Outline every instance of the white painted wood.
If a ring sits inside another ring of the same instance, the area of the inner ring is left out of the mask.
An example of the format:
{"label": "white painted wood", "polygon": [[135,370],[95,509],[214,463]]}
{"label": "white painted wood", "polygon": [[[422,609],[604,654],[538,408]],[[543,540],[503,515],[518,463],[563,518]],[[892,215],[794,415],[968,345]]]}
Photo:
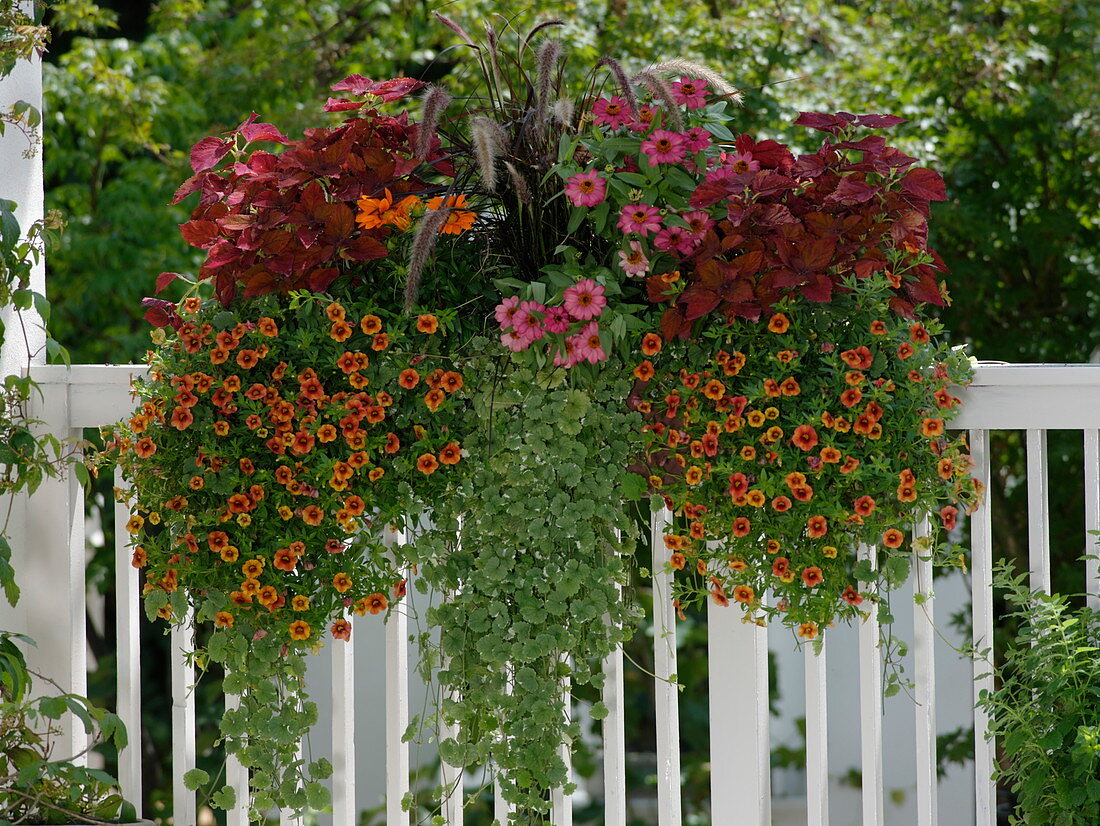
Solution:
{"label": "white painted wood", "polygon": [[737,826],[771,826],[769,690],[768,685],[768,628],[742,622],[742,611],[738,606],[719,607],[711,601],[708,605],[708,656],[709,708],[711,731],[711,810],[715,812],[737,812]]}
{"label": "white painted wood", "polygon": [[172,698],[172,766],[173,790],[173,823],[177,826],[197,826],[196,793],[187,789],[184,783],[184,774],[196,766],[194,668],[184,657],[195,649],[193,615],[189,609],[181,624],[173,625],[170,635],[170,678]]}
{"label": "white painted wood", "polygon": [[332,715],[333,813],[332,820],[333,826],[353,826],[357,823],[356,788],[355,699],[355,616],[351,615],[345,618],[352,623],[352,634],[348,641],[329,639],[331,649]]}
{"label": "white painted wood", "polygon": [[31,372],[32,377],[41,385],[57,385],[67,388],[67,395],[71,402],[69,425],[74,428],[98,427],[113,423],[131,414],[135,405],[129,388],[134,377],[147,375],[149,369],[143,365],[85,365],[77,364],[70,367],[63,365],[33,365]]}
{"label": "white painted wood", "polygon": [[[936,636],[934,621],[933,568],[930,550],[923,555],[914,549],[914,636],[913,645],[914,661],[917,794],[918,826],[938,826],[936,722],[936,685],[934,644]],[[914,538],[928,537],[930,533],[928,516],[922,516],[914,526]]]}
{"label": "white painted wood", "polygon": [[[236,797],[236,805],[226,813],[227,819],[227,826],[249,826],[249,790],[248,786],[249,778],[249,772],[235,755],[229,754],[226,761],[226,783],[234,789]],[[225,707],[228,712],[239,708],[240,696],[235,694],[225,694]]]}
{"label": "white painted wood", "polygon": [[[390,614],[386,622],[385,636],[386,678],[386,794],[387,826],[409,826],[411,813],[403,811],[402,802],[409,789],[410,765],[409,744],[401,741],[409,723],[409,711],[408,610],[407,603],[400,603]],[[398,537],[387,529],[385,539],[390,543],[395,543]]]}
{"label": "white painted wood", "polygon": [[1030,582],[1031,589],[1049,592],[1051,588],[1049,536],[1049,496],[1047,454],[1047,434],[1045,430],[1029,429],[1027,435],[1028,546],[1029,550]]}
{"label": "white painted wood", "polygon": [[1100,365],[1089,364],[1049,365],[980,365],[976,367],[974,379],[970,386],[953,390],[964,403],[958,417],[950,424],[953,429],[1087,429],[1096,427],[1096,411],[1100,406]]}
{"label": "white painted wood", "polygon": [[[571,795],[565,793],[563,787],[556,787],[551,792],[551,825],[556,826],[573,826],[573,803]],[[570,743],[564,743],[558,746],[558,754],[566,768],[566,783],[573,782],[572,761],[572,752]],[[562,682],[563,713],[567,723],[571,721],[572,715],[571,681],[567,676]],[[569,654],[561,654],[561,660],[568,663],[570,659]]]}
{"label": "white painted wood", "polygon": [[1084,431],[1084,483],[1086,540],[1085,545],[1086,561],[1085,565],[1087,602],[1092,610],[1100,610],[1100,540],[1100,536],[1093,532],[1100,532],[1100,430],[1092,429]]}
{"label": "white painted wood", "polygon": [[[879,624],[876,610],[872,604],[867,618],[859,627],[859,638],[861,734],[862,800],[862,826],[884,826],[883,770],[882,763],[882,669]],[[858,550],[859,558],[869,560],[877,570],[877,547],[861,545]],[[877,591],[876,583],[860,583],[860,590],[866,595],[875,595]]]}
{"label": "white painted wood", "polygon": [[[509,816],[514,810],[514,806],[503,798],[499,777],[494,777],[494,818],[503,826],[507,826]],[[513,688],[513,670],[509,664],[505,671],[505,693],[511,695]]]}
{"label": "white painted wood", "polygon": [[663,539],[671,522],[671,514],[665,507],[651,515],[651,535],[653,562],[652,586],[653,590],[655,687],[658,817],[662,826],[680,826],[682,818],[678,703],[676,618],[672,601],[672,576],[664,564],[669,554]]}
{"label": "white painted wood", "polygon": [[[991,692],[995,688],[992,673],[993,615],[991,507],[988,498],[970,518],[973,644],[976,654],[973,667],[974,675],[973,688],[975,705],[983,692]],[[994,768],[996,743],[987,739],[989,719],[985,711],[976,707],[974,713],[975,784],[976,826],[996,826],[996,783],[991,779]],[[989,489],[990,473],[989,436],[986,430],[971,430],[969,436],[971,454],[974,461],[974,476]],[[988,650],[988,659],[981,654]]]}
{"label": "white painted wood", "polygon": [[[441,783],[444,788],[444,793],[441,803],[441,807],[446,826],[462,826],[464,818],[463,803],[463,774],[460,768],[454,767],[441,760],[440,767]],[[441,710],[440,714],[439,737],[440,742],[446,739],[458,736],[458,725],[449,723]],[[451,694],[441,689],[441,703]]]}
{"label": "white painted wood", "polygon": [[[128,743],[118,754],[118,778],[122,795],[137,808],[138,817],[142,817],[141,693],[140,628],[141,618],[139,571],[131,565],[133,549],[128,546],[129,535],[124,527],[131,514],[128,503],[116,501],[114,505],[115,535],[115,591],[117,648],[116,667],[117,714],[127,729]],[[114,487],[125,491],[129,486],[116,467],[114,474]]]}
{"label": "white painted wood", "polygon": [[805,673],[807,811],[807,826],[829,826],[828,728],[826,666],[826,635],[819,653],[815,654],[812,645],[804,645]]}
{"label": "white painted wood", "polygon": [[605,681],[601,698],[608,710],[607,717],[603,720],[602,731],[603,770],[604,776],[604,826],[626,826],[627,800],[626,785],[625,710],[624,685],[624,660],[622,648],[618,646],[603,662]]}
{"label": "white painted wood", "polygon": [[[280,826],[302,826],[303,822],[303,818],[299,816],[295,816],[292,810],[288,808],[282,808],[279,813],[279,822]],[[300,744],[296,752],[296,759],[302,760],[303,750]],[[335,786],[338,781],[334,780],[333,782]],[[334,778],[337,776],[334,772]]]}

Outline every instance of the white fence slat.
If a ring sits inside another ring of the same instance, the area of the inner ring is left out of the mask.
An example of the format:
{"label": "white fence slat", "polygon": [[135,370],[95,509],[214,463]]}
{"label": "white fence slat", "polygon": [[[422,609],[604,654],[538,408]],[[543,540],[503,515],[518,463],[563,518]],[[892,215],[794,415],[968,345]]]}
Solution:
{"label": "white fence slat", "polygon": [[604,826],[626,826],[626,759],[625,734],[624,661],[622,646],[618,646],[603,662],[605,682],[602,692],[602,699],[608,711],[607,717],[603,720],[602,737],[604,784]]}
{"label": "white fence slat", "polygon": [[[118,779],[123,797],[137,808],[138,818],[142,816],[141,698],[140,625],[141,619],[139,571],[132,566],[132,549],[128,547],[129,534],[124,527],[132,514],[127,503],[116,501],[114,507],[115,531],[115,569],[116,634],[117,638],[116,671],[117,712],[127,731],[128,745],[120,750],[118,757]],[[128,486],[117,467],[114,473],[114,486],[121,491]]]}
{"label": "white fence slat", "polygon": [[[463,778],[461,769],[450,765],[441,759],[440,766],[441,783],[444,788],[444,795],[442,801],[442,813],[446,826],[462,826],[464,814],[463,807]],[[439,742],[458,735],[458,726],[446,723],[441,712],[439,730]],[[441,688],[441,701],[451,695]]]}
{"label": "white fence slat", "polygon": [[1086,560],[1086,591],[1088,595],[1088,606],[1094,610],[1100,610],[1100,561],[1095,557],[1100,556],[1100,537],[1090,532],[1100,531],[1100,430],[1092,429],[1084,431],[1084,483],[1085,505],[1086,555],[1094,557]]}
{"label": "white fence slat", "polygon": [[195,726],[194,666],[185,660],[184,653],[195,651],[193,613],[189,608],[181,624],[172,626],[170,637],[170,675],[172,699],[172,764],[173,786],[173,822],[175,826],[197,826],[196,793],[187,789],[184,783],[184,774],[195,767],[196,759]]}
{"label": "white fence slat", "polygon": [[[86,566],[87,556],[84,490],[72,469],[66,471],[62,482],[67,488],[69,534],[68,538],[69,556],[68,578],[70,635],[73,644],[70,654],[70,666],[72,693],[87,697],[88,644],[87,639],[87,589]],[[89,737],[82,725],[74,724],[71,729],[72,740],[70,754],[74,755],[74,762],[80,765],[88,766]]]}
{"label": "white fence slat", "polygon": [[386,622],[385,635],[386,667],[386,792],[387,826],[408,826],[412,813],[403,811],[402,804],[404,797],[410,790],[409,784],[410,768],[409,743],[401,741],[409,723],[409,712],[408,607],[406,602],[398,605],[390,614]]}
{"label": "white fence slat", "polygon": [[1100,406],[1100,364],[1077,364],[1065,365],[1043,364],[991,365],[980,364],[975,367],[974,380],[966,387],[957,389],[963,404],[957,418],[951,422],[954,429],[1020,430],[1034,428],[1078,430],[1096,428],[1096,411]]}
{"label": "white fence slat", "polygon": [[[249,772],[235,755],[229,754],[226,761],[226,783],[233,788],[236,796],[236,802],[234,807],[226,813],[227,821],[227,826],[249,826]],[[226,693],[225,698],[225,707],[227,711],[235,710],[239,707],[240,695]]]}
{"label": "white fence slat", "polygon": [[708,605],[708,659],[711,783],[711,812],[737,812],[737,826],[771,826],[770,747],[770,723],[768,669],[768,628],[742,622],[742,612],[740,606],[721,607],[710,601]]}
{"label": "white fence slat", "polygon": [[666,508],[662,508],[651,516],[652,579],[654,623],[655,701],[656,726],[658,815],[661,826],[681,826],[681,785],[678,698],[678,687],[673,679],[677,671],[677,656],[676,619],[672,602],[672,574],[664,568],[669,553],[663,539],[671,522],[671,512]]}
{"label": "white fence slat", "polygon": [[[302,826],[303,818],[294,816],[292,810],[288,808],[281,808],[279,815],[279,822],[280,826]],[[303,753],[302,746],[300,745],[296,752],[296,758],[300,760]]]}
{"label": "white fence slat", "polygon": [[[975,652],[990,649],[989,660],[975,655],[973,667],[974,680],[973,687],[975,704],[983,691],[993,692],[992,659],[993,632],[992,535],[991,508],[987,492],[986,500],[970,518],[972,593],[972,628]],[[974,717],[975,784],[976,826],[996,826],[996,788],[992,776],[995,758],[995,743],[986,739],[990,720],[984,710],[975,707]],[[990,474],[989,435],[986,430],[971,430],[969,435],[971,454],[974,461],[974,476],[989,488]]]}
{"label": "white fence slat", "polygon": [[[934,624],[933,567],[930,549],[923,556],[914,550],[914,639],[913,644],[915,676],[915,700],[917,795],[918,826],[938,826],[937,779],[935,651],[934,647],[936,632]],[[929,520],[926,514],[920,518],[914,526],[913,539],[929,536]]]}
{"label": "white fence slat", "polygon": [[815,654],[812,645],[804,645],[805,673],[806,731],[807,826],[828,826],[829,820],[828,730],[827,717],[826,650],[825,637],[820,653]]}
{"label": "white fence slat", "polygon": [[1049,592],[1051,588],[1049,540],[1049,510],[1047,448],[1047,430],[1028,429],[1027,434],[1027,451],[1028,534],[1029,560],[1031,574],[1030,589]]}
{"label": "white fence slat", "polygon": [[[861,746],[863,826],[884,826],[882,750],[882,714],[881,657],[879,625],[876,608],[872,605],[867,619],[860,624],[859,635]],[[860,558],[869,560],[877,570],[877,547],[862,545],[858,548]],[[860,589],[866,594],[876,595],[878,589],[874,583],[861,583]]]}
{"label": "white fence slat", "polygon": [[354,615],[346,617],[352,624],[352,633],[348,641],[331,639],[332,718],[333,806],[332,826],[356,826],[358,813],[356,803],[355,692],[355,649],[356,641]]}
{"label": "white fence slat", "polygon": [[[557,787],[551,791],[551,823],[555,826],[573,826],[573,805],[572,796],[565,793],[562,787]],[[564,717],[567,722],[571,721],[572,715],[571,681],[567,676],[562,682],[562,696],[564,704]],[[569,743],[564,743],[558,746],[558,753],[566,767],[566,783],[572,782],[572,751]],[[563,653],[560,658],[567,663],[570,659],[568,654]]]}
{"label": "white fence slat", "polygon": [[[514,810],[514,806],[503,798],[499,777],[494,776],[494,818],[499,821],[502,826],[507,826],[508,822],[508,817]],[[513,686],[513,670],[509,664],[505,671],[505,693],[511,695]]]}

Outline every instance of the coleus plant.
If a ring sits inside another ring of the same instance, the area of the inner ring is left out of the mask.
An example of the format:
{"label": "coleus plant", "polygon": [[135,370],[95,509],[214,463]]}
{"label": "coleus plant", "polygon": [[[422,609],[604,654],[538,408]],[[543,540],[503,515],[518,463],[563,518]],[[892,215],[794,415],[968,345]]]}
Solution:
{"label": "coleus plant", "polygon": [[[182,277],[191,284],[182,302],[146,298],[156,349],[149,354],[149,376],[134,383],[139,410],[113,430],[108,447],[128,480],[134,567],[143,570],[146,613],[174,623],[195,620],[212,630],[195,655],[225,667],[225,691],[240,698],[220,723],[226,748],[250,770],[249,811],[255,820],[274,805],[294,811],[326,807],[328,763],[304,761],[299,748],[317,715],[304,690],[305,656],[327,637],[339,644],[352,636],[352,615],[385,615],[405,595],[408,570],[382,540],[386,528],[414,520],[465,472],[464,436],[469,429],[465,367],[456,350],[477,305],[406,310],[405,280],[410,249],[423,260],[440,236],[459,236],[477,220],[460,197],[445,194],[452,167],[441,156],[438,138],[403,114],[387,116],[352,99],[329,100],[326,111],[352,113],[342,122],[292,139],[253,116],[227,135],[204,138],[190,152],[194,175],[176,192],[176,202],[196,192],[199,203],[181,230],[185,241],[207,253],[196,279],[164,272],[157,290]],[[373,82],[355,75],[333,88],[380,101],[394,100],[424,84],[406,80]],[[228,809],[237,802],[231,786],[212,788],[213,804]],[[197,769],[185,778],[192,789],[210,780]],[[282,145],[280,153],[256,147],[262,143]]]}

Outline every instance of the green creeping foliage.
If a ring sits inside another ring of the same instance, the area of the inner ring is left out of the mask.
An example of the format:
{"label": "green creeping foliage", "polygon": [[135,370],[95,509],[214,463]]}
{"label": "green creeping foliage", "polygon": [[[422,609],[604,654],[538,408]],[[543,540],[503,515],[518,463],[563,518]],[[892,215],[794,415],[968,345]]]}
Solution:
{"label": "green creeping foliage", "polygon": [[1025,583],[1027,574],[1016,575],[1011,565],[1005,562],[997,567],[994,586],[1005,590],[1012,617],[1019,621],[1021,630],[1005,654],[1003,664],[994,671],[1001,686],[993,693],[983,692],[978,704],[991,716],[989,736],[998,738],[1006,760],[995,776],[1008,784],[1017,797],[1017,809],[1009,823],[1030,826],[1091,826],[1100,820],[1100,612],[1086,608],[1072,609],[1067,596],[1030,591]]}
{"label": "green creeping foliage", "polygon": [[[429,625],[438,636],[438,650],[428,650],[421,668],[440,664],[439,684],[462,701],[444,700],[440,713],[446,720],[460,724],[460,736],[440,742],[440,755],[453,766],[495,765],[504,796],[518,807],[512,823],[546,823],[549,788],[566,783],[566,771],[557,749],[579,738],[578,725],[567,723],[562,683],[602,685],[601,660],[631,634],[637,617],[632,602],[620,595],[636,533],[635,523],[623,507],[620,483],[639,423],[624,404],[629,388],[620,371],[608,370],[589,380],[576,370],[566,378],[517,369],[475,400],[475,409],[492,424],[480,431],[471,451],[487,457],[434,513],[436,526],[408,549],[427,583],[444,598],[428,614]],[[431,648],[427,633],[420,641]]]}
{"label": "green creeping foliage", "polygon": [[77,765],[72,761],[78,755],[58,755],[56,742],[63,732],[59,721],[72,715],[93,740],[121,749],[128,743],[125,728],[117,716],[93,705],[85,698],[66,693],[31,698],[30,686],[32,675],[16,642],[28,642],[22,635],[0,632],[0,824],[24,823],[51,824],[94,821],[136,821],[136,811],[118,792],[116,780],[104,772]]}

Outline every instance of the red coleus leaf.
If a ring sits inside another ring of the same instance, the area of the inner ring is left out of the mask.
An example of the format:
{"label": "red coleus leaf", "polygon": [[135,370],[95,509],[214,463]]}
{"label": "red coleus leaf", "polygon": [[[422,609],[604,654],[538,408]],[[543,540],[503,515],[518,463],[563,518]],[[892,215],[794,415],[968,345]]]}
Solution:
{"label": "red coleus leaf", "polygon": [[350,260],[363,261],[380,259],[388,256],[388,249],[382,242],[375,238],[364,234],[352,239],[341,251],[342,256]]}
{"label": "red coleus leaf", "polygon": [[793,168],[795,161],[793,156],[787,146],[770,139],[757,141],[748,135],[742,134],[736,139],[735,144],[738,152],[751,154],[753,160],[758,161],[762,168],[778,169],[783,172],[788,172]]}
{"label": "red coleus leaf", "polygon": [[706,315],[716,308],[720,302],[720,297],[714,290],[700,285],[691,285],[681,295],[678,305],[682,308],[685,320],[693,321]]}
{"label": "red coleus leaf", "polygon": [[185,276],[179,273],[171,272],[163,272],[157,277],[155,292],[159,294],[164,289],[173,281],[178,278],[186,278]]}
{"label": "red coleus leaf", "polygon": [[828,275],[822,273],[813,276],[809,282],[800,287],[800,291],[808,300],[823,303],[829,301],[832,297],[834,284],[832,280]]}
{"label": "red coleus leaf", "polygon": [[329,97],[322,110],[326,112],[336,112],[356,110],[366,106],[366,102],[362,101],[358,102],[343,98],[335,98]]}
{"label": "red coleus leaf", "polygon": [[232,144],[230,140],[211,136],[202,139],[192,147],[190,154],[190,161],[193,172],[198,173],[211,169],[218,164],[225,155],[230,151]]}
{"label": "red coleus leaf", "polygon": [[902,181],[902,191],[909,195],[930,201],[943,201],[947,199],[944,181],[938,173],[925,167],[915,167],[908,171]]}
{"label": "red coleus leaf", "polygon": [[856,121],[856,117],[848,113],[841,112],[836,114],[820,113],[800,113],[794,124],[826,132],[835,135],[851,124]]}
{"label": "red coleus leaf", "polygon": [[220,236],[220,230],[217,222],[206,220],[192,220],[180,225],[180,231],[185,241],[193,247],[204,249],[210,248]]}
{"label": "red coleus leaf", "polygon": [[662,303],[672,301],[675,297],[675,293],[671,288],[668,281],[660,275],[654,275],[647,278],[646,283],[648,300],[653,303]]}
{"label": "red coleus leaf", "polygon": [[871,185],[860,178],[849,176],[842,178],[838,186],[825,200],[825,204],[835,204],[852,205],[868,201],[881,191],[879,187]]}
{"label": "red coleus leaf", "polygon": [[890,127],[905,122],[906,119],[896,115],[880,114],[868,114],[858,116],[857,121],[859,126],[867,128],[883,128]]}
{"label": "red coleus leaf", "polygon": [[177,329],[182,325],[182,319],[177,315],[175,303],[150,297],[142,298],[142,306],[147,308],[143,318],[155,327],[172,326]]}
{"label": "red coleus leaf", "polygon": [[241,275],[241,280],[245,286],[244,298],[250,298],[266,294],[275,291],[279,285],[279,278],[268,269],[257,265]]}
{"label": "red coleus leaf", "polygon": [[762,169],[752,178],[751,189],[756,193],[762,195],[773,195],[793,189],[797,186],[796,181],[787,175],[772,171]]}
{"label": "red coleus leaf", "polygon": [[267,123],[249,123],[241,126],[240,131],[247,143],[258,141],[262,141],[278,143],[286,145],[291,141],[277,129],[273,124]]}
{"label": "red coleus leaf", "polygon": [[719,179],[712,181],[704,181],[697,186],[689,199],[689,203],[692,207],[701,208],[709,207],[723,199],[743,189],[743,184],[735,183],[729,179]]}
{"label": "red coleus leaf", "polygon": [[309,290],[316,292],[324,292],[339,275],[339,270],[333,267],[315,269],[309,273],[307,281]]}
{"label": "red coleus leaf", "polygon": [[906,280],[903,286],[905,294],[915,302],[926,302],[938,306],[946,306],[947,302],[944,298],[940,289],[939,282],[931,269],[923,265],[917,268],[918,275],[915,280]]}
{"label": "red coleus leaf", "polygon": [[395,100],[427,86],[427,83],[411,78],[399,78],[383,81],[373,81],[359,74],[353,74],[329,88],[333,91],[347,91],[357,95],[368,94],[378,97],[387,102]]}
{"label": "red coleus leaf", "polygon": [[692,321],[686,319],[676,307],[666,309],[661,318],[660,325],[661,332],[665,339],[670,340],[676,337],[686,339],[690,334]]}

